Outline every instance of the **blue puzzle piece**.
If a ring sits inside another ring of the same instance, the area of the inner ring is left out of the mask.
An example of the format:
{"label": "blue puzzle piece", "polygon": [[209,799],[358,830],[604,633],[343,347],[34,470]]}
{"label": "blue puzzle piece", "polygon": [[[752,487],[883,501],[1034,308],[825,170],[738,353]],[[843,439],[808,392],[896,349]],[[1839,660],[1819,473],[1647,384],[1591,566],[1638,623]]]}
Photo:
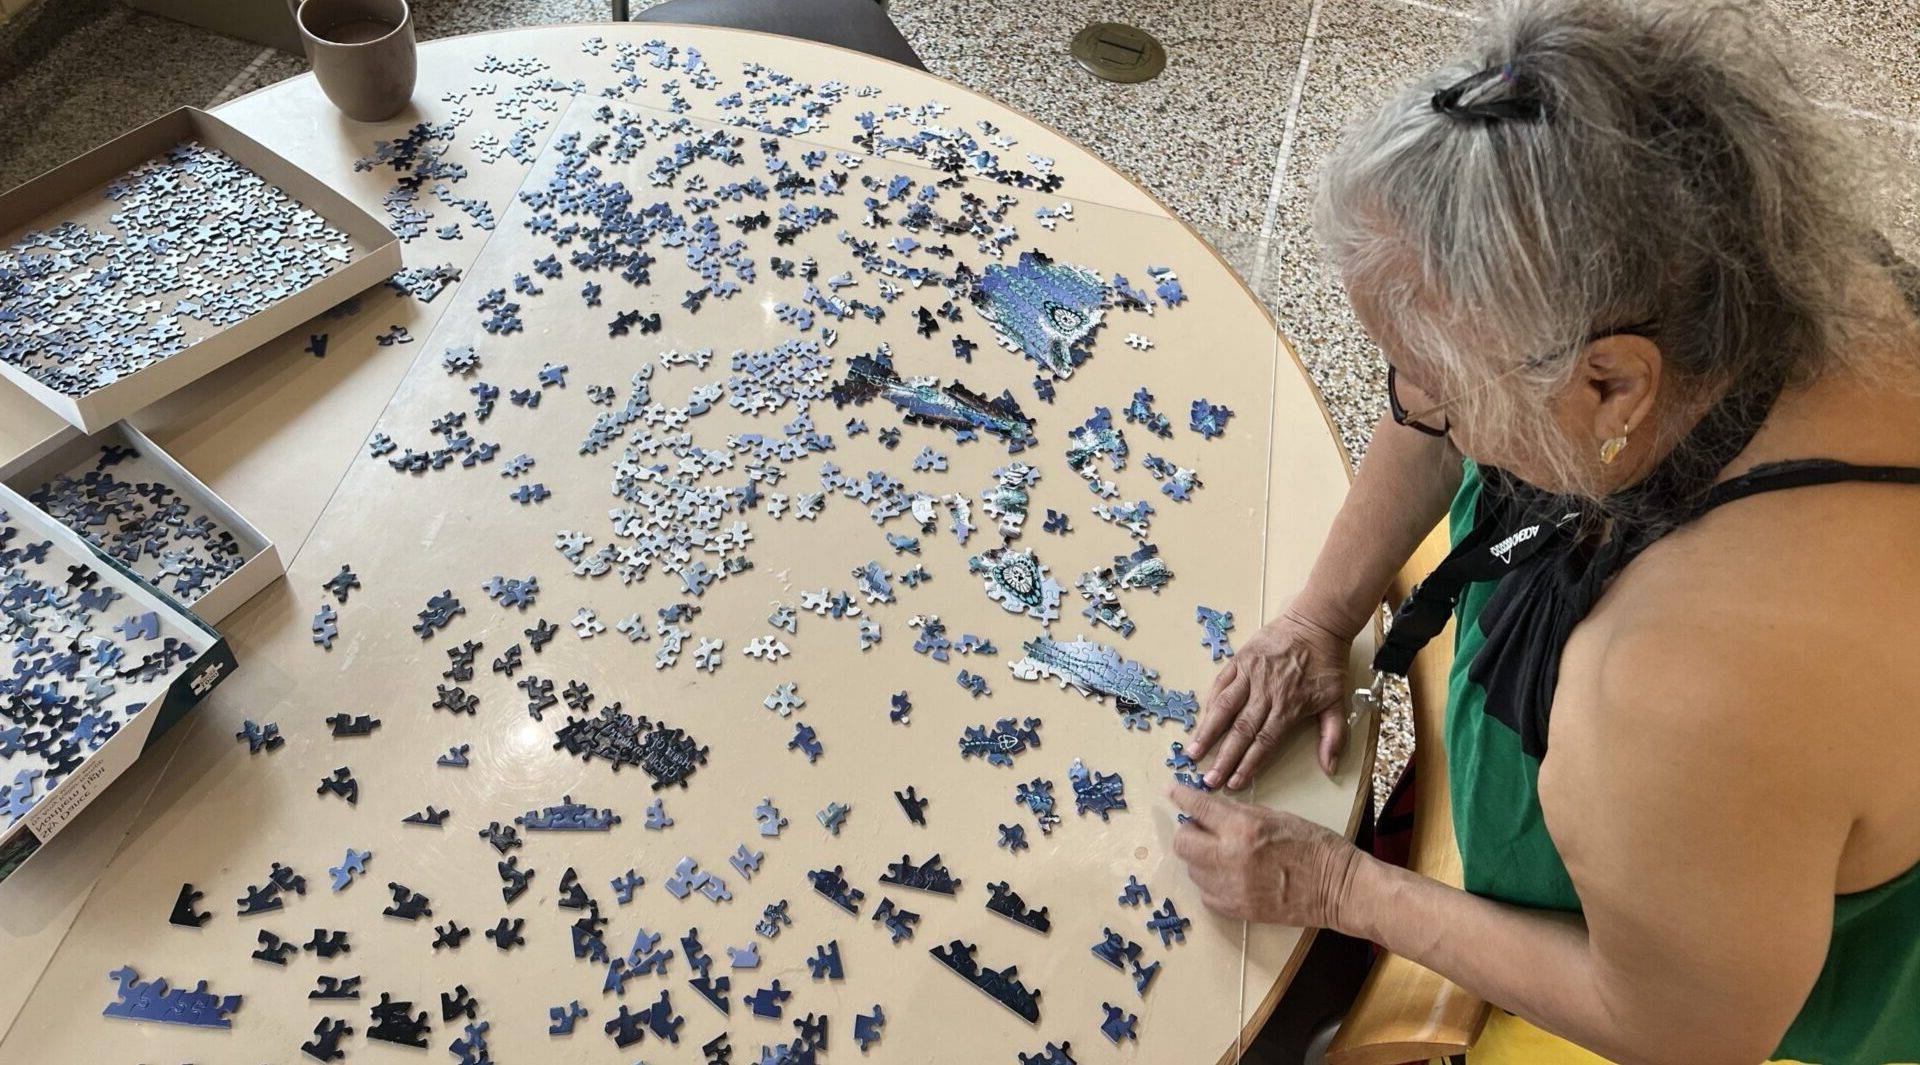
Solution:
{"label": "blue puzzle piece", "polygon": [[575,1022],[588,1016],[588,1012],[576,999],[565,1006],[554,1006],[549,1008],[550,1023],[549,1036],[572,1034],[575,1026]]}
{"label": "blue puzzle piece", "polygon": [[624,874],[611,879],[610,885],[615,894],[617,902],[622,905],[630,903],[637,889],[645,884],[645,878],[636,874],[632,868]]}
{"label": "blue puzzle piece", "polygon": [[1147,922],[1148,930],[1159,932],[1164,946],[1169,946],[1176,941],[1184,943],[1186,930],[1191,926],[1191,919],[1178,914],[1172,899],[1165,898],[1161,907]]}
{"label": "blue puzzle piece", "polygon": [[332,878],[331,887],[332,892],[338,892],[349,886],[355,875],[364,875],[367,861],[373,856],[371,852],[362,852],[349,847],[340,866],[328,868]]}
{"label": "blue puzzle piece", "polygon": [[885,1017],[880,1004],[874,1004],[871,1014],[857,1014],[854,1023],[854,1038],[863,1053],[880,1040],[885,1023]]}
{"label": "blue puzzle piece", "polygon": [[756,1016],[777,1020],[782,1016],[784,1002],[791,997],[792,992],[781,988],[780,981],[774,980],[771,985],[743,998]]}
{"label": "blue puzzle piece", "polygon": [[815,762],[824,752],[823,746],[819,741],[811,724],[798,724],[792,738],[787,745],[789,750],[800,750],[806,755],[809,762]]}
{"label": "blue puzzle piece", "polygon": [[1089,812],[1097,813],[1103,821],[1108,820],[1110,812],[1128,808],[1124,796],[1124,782],[1118,773],[1105,774],[1087,769],[1080,759],[1075,759],[1067,772],[1074,792],[1077,814],[1084,815]]}
{"label": "blue puzzle piece", "polygon": [[1234,629],[1234,617],[1231,611],[1218,611],[1204,605],[1196,607],[1196,618],[1203,630],[1202,643],[1209,651],[1213,662],[1232,655],[1233,649],[1226,634]]}
{"label": "blue puzzle piece", "polygon": [[844,978],[843,964],[837,939],[816,947],[815,955],[806,961],[814,980],[840,980]]}
{"label": "blue puzzle piece", "polygon": [[193,991],[170,989],[165,978],[141,982],[138,972],[130,966],[123,966],[108,975],[116,981],[118,999],[103,1010],[103,1016],[188,1026],[227,1029],[232,1027],[230,1015],[241,1007],[243,995],[216,996],[207,992],[207,981],[199,981]]}

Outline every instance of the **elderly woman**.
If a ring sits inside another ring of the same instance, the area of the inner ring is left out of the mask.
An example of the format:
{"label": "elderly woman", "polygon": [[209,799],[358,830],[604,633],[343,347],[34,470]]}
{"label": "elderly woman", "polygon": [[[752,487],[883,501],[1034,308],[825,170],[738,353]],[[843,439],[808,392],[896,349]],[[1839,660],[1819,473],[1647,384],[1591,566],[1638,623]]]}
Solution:
{"label": "elderly woman", "polygon": [[1834,118],[1798,96],[1759,29],[1726,5],[1531,0],[1487,11],[1466,58],[1398,96],[1352,132],[1326,169],[1318,224],[1358,315],[1386,355],[1392,401],[1305,589],[1216,679],[1194,748],[1212,756],[1207,782],[1232,790],[1247,784],[1293,722],[1317,716],[1323,766],[1342,746],[1345,654],[1399,566],[1444,513],[1457,549],[1403,610],[1383,662],[1400,664],[1453,613],[1458,623],[1445,738],[1465,892],[1387,865],[1312,824],[1221,796],[1175,788],[1174,800],[1193,817],[1174,841],[1210,908],[1250,920],[1325,927],[1372,940],[1437,971],[1499,1006],[1474,1061],[1755,1062],[1769,1057],[1831,1063],[1920,1061],[1920,530],[1920,334]]}

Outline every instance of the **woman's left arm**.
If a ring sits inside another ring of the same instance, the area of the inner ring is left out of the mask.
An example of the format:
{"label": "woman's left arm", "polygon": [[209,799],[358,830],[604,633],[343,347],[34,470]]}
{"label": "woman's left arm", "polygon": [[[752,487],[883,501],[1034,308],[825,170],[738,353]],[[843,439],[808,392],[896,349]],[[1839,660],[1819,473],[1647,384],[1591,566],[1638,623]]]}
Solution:
{"label": "woman's left arm", "polygon": [[1379,943],[1538,1025],[1618,1062],[1754,1062],[1766,1059],[1800,1007],[1824,960],[1833,912],[1835,870],[1849,822],[1828,776],[1816,772],[1818,730],[1795,702],[1802,684],[1755,665],[1758,648],[1730,648],[1726,632],[1681,632],[1645,630],[1609,650],[1606,678],[1592,712],[1556,716],[1553,753],[1541,779],[1556,812],[1550,826],[1582,900],[1585,917],[1495,903],[1370,858],[1330,831],[1289,815],[1174,786],[1175,802],[1195,816],[1174,841],[1209,907],[1245,919],[1331,928]]}

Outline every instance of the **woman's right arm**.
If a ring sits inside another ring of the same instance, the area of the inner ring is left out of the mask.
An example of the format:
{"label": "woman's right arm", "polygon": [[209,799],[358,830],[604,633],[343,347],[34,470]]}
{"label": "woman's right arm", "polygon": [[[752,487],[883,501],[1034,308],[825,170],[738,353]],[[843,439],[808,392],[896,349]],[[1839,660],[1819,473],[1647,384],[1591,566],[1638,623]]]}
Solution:
{"label": "woman's right arm", "polygon": [[1214,682],[1190,752],[1197,759],[1219,747],[1205,778],[1212,787],[1240,788],[1248,783],[1296,722],[1313,715],[1320,721],[1319,762],[1329,776],[1346,739],[1346,659],[1352,642],[1378,609],[1395,574],[1446,513],[1462,476],[1460,455],[1447,440],[1397,425],[1383,415],[1375,428],[1370,446],[1302,590],[1283,612],[1238,650]]}

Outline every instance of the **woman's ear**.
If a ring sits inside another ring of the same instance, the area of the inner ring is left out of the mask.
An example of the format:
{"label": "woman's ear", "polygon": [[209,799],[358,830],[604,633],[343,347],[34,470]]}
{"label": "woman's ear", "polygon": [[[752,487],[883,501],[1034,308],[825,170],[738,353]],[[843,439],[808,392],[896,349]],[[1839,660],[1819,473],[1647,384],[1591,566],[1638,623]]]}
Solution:
{"label": "woman's ear", "polygon": [[1580,370],[1583,392],[1590,406],[1590,430],[1596,443],[1617,437],[1630,437],[1633,431],[1645,425],[1658,395],[1662,379],[1663,359],[1661,350],[1653,340],[1636,334],[1621,333],[1597,339],[1582,349]]}

